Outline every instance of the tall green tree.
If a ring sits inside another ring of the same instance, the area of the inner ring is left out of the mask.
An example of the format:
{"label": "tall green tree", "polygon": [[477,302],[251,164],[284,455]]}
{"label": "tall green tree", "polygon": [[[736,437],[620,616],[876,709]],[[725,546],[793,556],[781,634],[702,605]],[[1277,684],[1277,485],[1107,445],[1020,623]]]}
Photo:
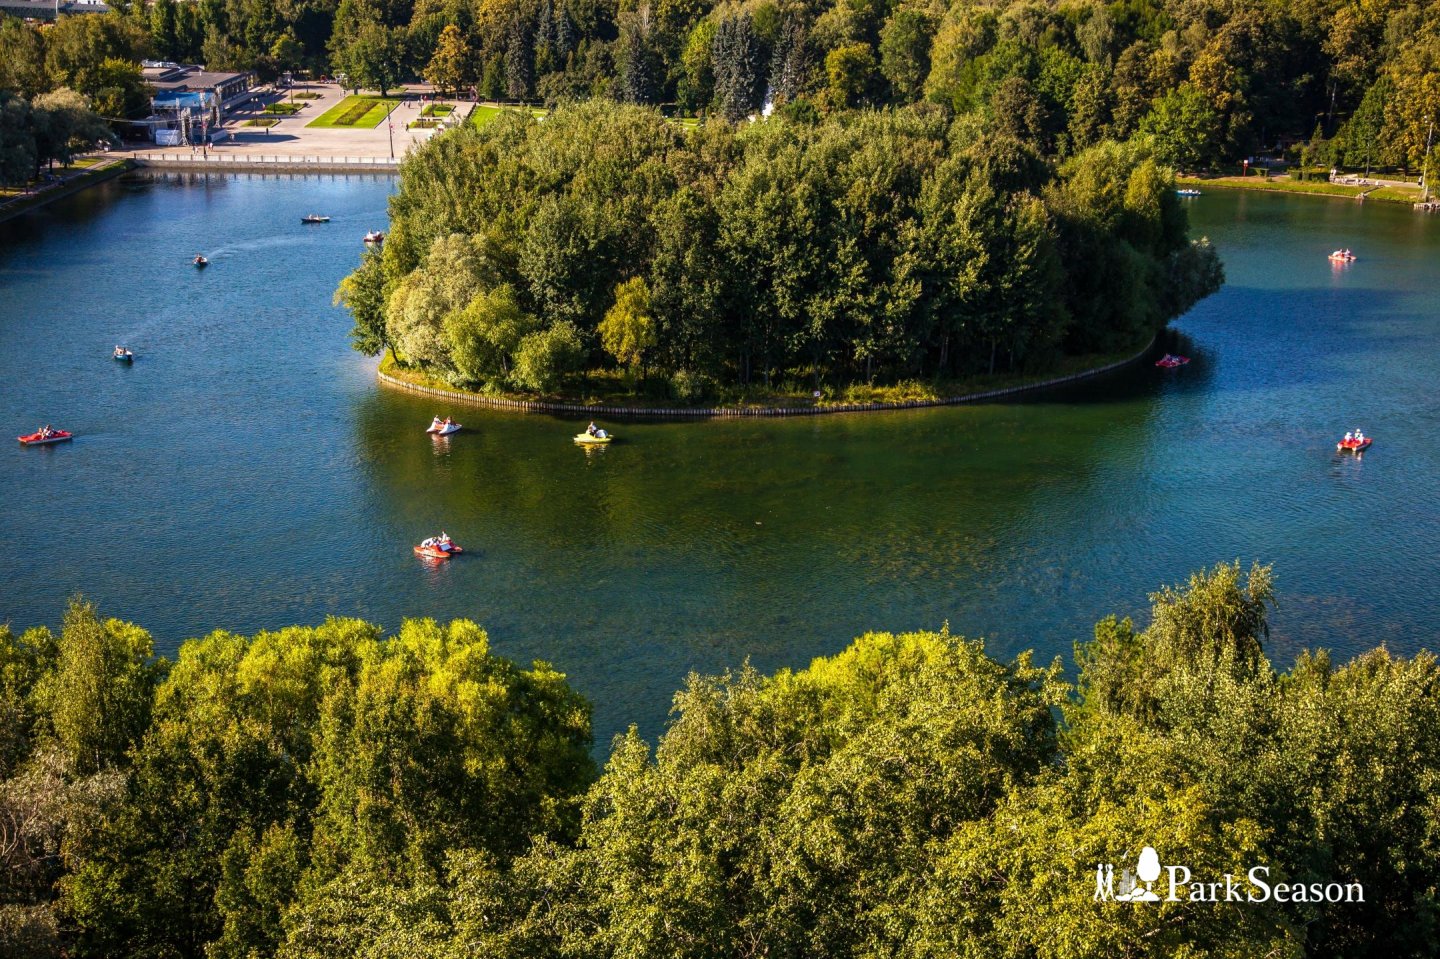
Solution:
{"label": "tall green tree", "polygon": [[26,182],[34,176],[39,166],[39,160],[31,104],[23,97],[8,91],[0,91],[0,182],[8,184],[18,184]]}
{"label": "tall green tree", "polygon": [[1156,155],[1179,170],[1202,170],[1216,155],[1220,134],[1219,117],[1205,96],[1194,87],[1182,86],[1160,98],[1140,123],[1140,132],[1152,138]]}
{"label": "tall green tree", "polygon": [[50,89],[51,79],[47,69],[45,47],[42,33],[19,18],[7,17],[0,21],[0,90],[15,93],[30,99]]}
{"label": "tall green tree", "polygon": [[121,764],[130,748],[139,740],[148,725],[151,701],[163,668],[152,661],[153,645],[150,636],[141,629],[116,620],[101,621],[93,605],[77,599],[70,604],[56,647],[55,669],[39,682],[35,694],[47,714],[51,731],[72,765],[79,773],[91,773]]}
{"label": "tall green tree", "polygon": [[923,90],[924,81],[930,70],[930,47],[934,29],[930,19],[920,10],[901,8],[890,17],[881,33],[880,52],[880,69],[901,102],[909,102],[919,98]]}
{"label": "tall green tree", "polygon": [[825,59],[825,70],[828,81],[828,91],[835,106],[844,108],[857,105],[869,96],[878,70],[872,48],[867,43],[852,43],[830,50]]}
{"label": "tall green tree", "polygon": [[614,304],[599,324],[598,330],[603,347],[621,363],[631,368],[632,372],[641,367],[648,353],[657,343],[655,319],[652,312],[650,290],[643,277],[635,277],[616,287]]}
{"label": "tall green tree", "polygon": [[748,13],[723,17],[716,26],[711,48],[711,58],[717,107],[722,116],[731,121],[739,120],[760,107],[764,91],[763,53],[760,42],[755,33],[753,20]]}
{"label": "tall green tree", "polygon": [[442,30],[434,53],[425,70],[425,79],[441,91],[457,91],[475,82],[474,54],[459,28],[453,24],[448,24]]}
{"label": "tall green tree", "polygon": [[406,38],[403,29],[386,27],[378,23],[368,22],[359,26],[353,37],[337,54],[337,65],[342,66],[351,86],[356,89],[374,89],[384,96],[402,80],[407,71],[406,60],[407,55]]}

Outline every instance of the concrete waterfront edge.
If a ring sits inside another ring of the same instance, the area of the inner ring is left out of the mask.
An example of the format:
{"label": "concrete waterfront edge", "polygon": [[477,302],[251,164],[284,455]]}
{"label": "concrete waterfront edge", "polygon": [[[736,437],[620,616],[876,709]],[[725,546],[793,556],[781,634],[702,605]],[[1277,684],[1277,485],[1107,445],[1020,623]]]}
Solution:
{"label": "concrete waterfront edge", "polygon": [[135,155],[133,161],[137,167],[198,172],[263,172],[286,173],[343,172],[363,172],[392,175],[397,174],[401,160],[378,157],[360,157],[297,155],[226,154],[194,155],[152,153]]}
{"label": "concrete waterfront edge", "polygon": [[377,376],[381,383],[407,392],[435,396],[491,408],[521,412],[600,414],[631,417],[699,418],[818,415],[840,413],[876,412],[956,405],[992,399],[1055,387],[1103,375],[1137,363],[1152,352],[1160,337],[1157,333],[1143,349],[1132,356],[1103,366],[1034,383],[943,398],[894,402],[844,403],[807,407],[630,407],[582,403],[520,400],[492,397],[406,382],[377,369]]}

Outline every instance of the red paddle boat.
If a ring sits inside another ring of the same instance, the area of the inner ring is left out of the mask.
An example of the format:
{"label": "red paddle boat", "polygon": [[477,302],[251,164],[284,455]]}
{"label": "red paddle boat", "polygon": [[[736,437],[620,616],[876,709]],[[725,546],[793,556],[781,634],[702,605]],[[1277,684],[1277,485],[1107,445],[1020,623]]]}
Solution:
{"label": "red paddle boat", "polygon": [[34,433],[18,437],[20,443],[26,445],[43,445],[67,441],[73,438],[71,432],[44,427]]}
{"label": "red paddle boat", "polygon": [[1346,435],[1348,436],[1337,443],[1337,452],[1348,452],[1359,453],[1364,451],[1370,447],[1373,441],[1372,437],[1362,436]]}
{"label": "red paddle boat", "polygon": [[1168,353],[1160,359],[1156,361],[1155,366],[1165,368],[1175,368],[1187,364],[1191,361],[1188,357],[1180,356]]}
{"label": "red paddle boat", "polygon": [[443,532],[441,536],[428,538],[420,544],[414,547],[414,553],[419,556],[434,560],[447,560],[453,556],[463,552],[462,548],[456,544]]}

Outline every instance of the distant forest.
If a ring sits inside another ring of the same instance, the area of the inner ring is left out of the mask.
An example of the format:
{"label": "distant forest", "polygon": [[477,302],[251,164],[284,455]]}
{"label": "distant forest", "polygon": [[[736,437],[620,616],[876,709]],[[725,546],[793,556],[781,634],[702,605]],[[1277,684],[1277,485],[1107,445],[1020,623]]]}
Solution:
{"label": "distant forest", "polygon": [[1046,154],[1071,155],[1103,140],[1151,134],[1164,161],[1183,169],[1222,165],[1278,144],[1309,140],[1314,163],[1421,168],[1431,122],[1440,110],[1440,5],[1396,2],[1147,0],[985,4],[936,0],[753,0],[715,4],[702,0],[339,0],[115,0],[116,15],[76,16],[39,31],[9,19],[0,24],[0,88],[31,98],[63,84],[93,98],[131,89],[114,64],[147,56],[258,70],[264,77],[295,69],[347,73],[355,83],[378,89],[408,78],[428,77],[444,87],[474,89],[484,98],[560,102],[599,97],[735,118],[796,102],[821,111],[933,101],[960,113],[982,110]]}

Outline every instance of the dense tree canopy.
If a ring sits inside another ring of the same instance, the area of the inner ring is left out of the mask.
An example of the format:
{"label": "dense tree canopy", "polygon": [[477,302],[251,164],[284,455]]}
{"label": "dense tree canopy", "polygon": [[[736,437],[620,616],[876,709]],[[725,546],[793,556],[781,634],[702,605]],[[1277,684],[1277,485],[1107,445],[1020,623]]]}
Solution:
{"label": "dense tree canopy", "polygon": [[[1073,686],[1058,663],[992,659],[981,642],[940,633],[872,634],[804,669],[692,676],[676,696],[670,726],[653,748],[633,730],[616,738],[598,777],[589,757],[589,706],[546,664],[523,670],[490,654],[485,634],[471,623],[407,622],[392,639],[353,619],[244,637],[222,632],[184,644],[174,665],[152,659],[148,634],[77,602],[59,631],[0,632],[0,953],[30,956],[318,957],[386,959],[781,956],[1020,957],[1031,959],[1198,956],[1377,957],[1440,954],[1440,664],[1426,651],[1408,659],[1377,649],[1341,666],[1315,651],[1280,673],[1264,652],[1274,591],[1269,568],[1222,565],[1154,594],[1147,627],[1108,616],[1077,646]],[[1143,845],[1207,882],[1265,867],[1271,884],[1360,883],[1364,900],[1096,902],[1096,864],[1134,864]]]}
{"label": "dense tree canopy", "polygon": [[737,120],[788,107],[807,117],[861,106],[896,107],[925,102],[987,117],[997,128],[1047,155],[1066,159],[1105,139],[1154,138],[1157,157],[1187,170],[1225,168],[1260,151],[1290,150],[1307,164],[1420,169],[1435,146],[1429,129],[1440,116],[1440,18],[1434,5],[1381,0],[1361,4],[1190,0],[1066,0],[1048,5],[1022,0],[979,6],[967,2],[745,0],[739,3],[702,0],[432,0],[154,0],[148,3],[116,3],[113,14],[66,17],[48,28],[0,19],[0,89],[29,98],[61,85],[79,90],[106,116],[133,115],[144,105],[143,85],[130,67],[140,56],[204,63],[215,69],[253,69],[264,79],[295,69],[347,74],[353,84],[385,89],[424,76],[444,89],[559,104],[597,97]]}
{"label": "dense tree canopy", "polygon": [[939,107],[857,113],[818,124],[780,117],[743,129],[716,122],[685,133],[649,109],[592,103],[556,110],[542,122],[507,115],[482,131],[460,130],[438,139],[406,160],[383,256],[368,259],[340,290],[356,317],[356,347],[371,353],[389,345],[401,360],[459,384],[487,389],[546,390],[572,369],[610,362],[658,370],[674,382],[767,383],[790,379],[825,384],[1042,368],[1061,353],[1132,349],[1219,284],[1219,267],[1208,246],[1191,244],[1169,174],[1140,143],[1096,145],[1057,167],[1019,139],[966,117],[950,122]]}
{"label": "dense tree canopy", "polygon": [[1169,140],[1165,161],[1208,168],[1312,136],[1318,120],[1324,142],[1342,145],[1316,160],[1420,168],[1430,122],[1440,117],[1440,18],[1434,5],[1385,0],[1367,3],[1155,0],[1062,0],[1051,5],[1019,0],[981,6],[966,2],[745,0],[739,3],[704,0],[389,0],[156,0],[150,3],[117,3],[117,13],[69,17],[41,31],[13,20],[0,24],[0,88],[30,97],[54,86],[69,85],[95,100],[109,83],[99,69],[109,57],[133,62],[140,54],[258,72],[265,78],[296,67],[352,74],[358,82],[380,84],[430,74],[445,88],[472,87],[483,95],[560,102],[597,97],[744,118],[768,106],[802,102],[826,111],[865,104],[900,106],[923,100],[1006,119],[1036,147],[1068,157],[1103,138],[1124,140],[1143,130]]}
{"label": "dense tree canopy", "polygon": [[62,924],[73,956],[272,956],[283,939],[325,943],[328,951],[354,933],[356,896],[387,904],[392,888],[424,887],[442,873],[449,856],[467,854],[506,864],[539,836],[571,840],[578,829],[581,793],[591,780],[589,707],[543,662],[526,671],[490,654],[485,633],[468,622],[409,621],[389,640],[368,624],[347,620],[244,637],[221,632],[186,644],[174,665],[152,659],[149,635],[76,603],[57,637],[42,628],[17,636],[0,627],[0,820],[6,869],[0,872],[0,954],[53,955]]}

